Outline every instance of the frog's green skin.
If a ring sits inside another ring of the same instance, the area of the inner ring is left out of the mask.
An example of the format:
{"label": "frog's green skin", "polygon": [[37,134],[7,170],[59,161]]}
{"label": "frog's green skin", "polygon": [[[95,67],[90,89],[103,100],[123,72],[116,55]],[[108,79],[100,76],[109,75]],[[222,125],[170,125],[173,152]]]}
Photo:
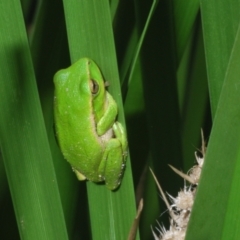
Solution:
{"label": "frog's green skin", "polygon": [[104,81],[101,73],[97,65],[91,60],[87,58],[82,58],[68,68],[57,72],[54,77],[55,90],[54,97],[54,112],[56,133],[60,147],[65,159],[70,163],[79,180],[87,179],[91,181],[98,182],[105,181],[107,187],[112,190],[119,186],[125,165],[127,149],[127,141],[125,131],[121,124],[115,121],[117,114],[117,107],[116,103],[110,94],[105,89]]}

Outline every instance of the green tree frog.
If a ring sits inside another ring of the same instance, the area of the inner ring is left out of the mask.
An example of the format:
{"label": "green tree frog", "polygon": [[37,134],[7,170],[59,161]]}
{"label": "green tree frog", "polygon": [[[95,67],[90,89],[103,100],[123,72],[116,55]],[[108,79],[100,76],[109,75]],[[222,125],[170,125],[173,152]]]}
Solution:
{"label": "green tree frog", "polygon": [[125,130],[121,124],[115,120],[117,115],[117,104],[109,92],[105,90],[106,85],[99,69],[95,62],[87,58],[82,58],[68,68],[60,70],[55,74],[54,79],[55,90],[54,97],[54,113],[56,134],[58,142],[64,157],[71,165],[79,180],[83,180],[87,179],[94,182],[100,182],[105,181],[107,188],[114,190],[120,185],[122,176],[125,166],[127,151],[127,140]]}

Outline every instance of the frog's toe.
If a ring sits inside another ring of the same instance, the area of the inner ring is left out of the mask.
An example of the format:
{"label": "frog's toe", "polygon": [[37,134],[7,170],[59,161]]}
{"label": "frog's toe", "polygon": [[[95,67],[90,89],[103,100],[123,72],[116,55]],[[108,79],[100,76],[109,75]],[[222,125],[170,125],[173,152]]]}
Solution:
{"label": "frog's toe", "polygon": [[85,175],[84,175],[78,171],[78,170],[73,168],[73,170],[75,173],[79,181],[80,180],[81,181],[86,180],[86,179]]}

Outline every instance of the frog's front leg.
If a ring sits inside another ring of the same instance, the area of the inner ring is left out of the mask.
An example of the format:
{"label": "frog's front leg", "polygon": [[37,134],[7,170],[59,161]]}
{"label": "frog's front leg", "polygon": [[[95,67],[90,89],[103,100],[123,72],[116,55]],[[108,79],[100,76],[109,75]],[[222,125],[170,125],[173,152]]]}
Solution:
{"label": "frog's front leg", "polygon": [[122,175],[125,167],[126,158],[127,154],[127,141],[126,134],[123,127],[122,126],[119,122],[115,122],[113,126],[113,129],[115,137],[109,140],[105,149],[99,168],[99,174],[104,177],[105,182],[107,187],[111,190],[113,190],[119,186],[121,182]]}
{"label": "frog's front leg", "polygon": [[101,118],[97,124],[97,133],[100,137],[101,136],[105,133],[113,126],[115,119],[117,115],[118,110],[117,109],[117,105],[115,101],[111,95],[107,92],[106,93],[106,102],[107,106],[105,110],[104,114]]}

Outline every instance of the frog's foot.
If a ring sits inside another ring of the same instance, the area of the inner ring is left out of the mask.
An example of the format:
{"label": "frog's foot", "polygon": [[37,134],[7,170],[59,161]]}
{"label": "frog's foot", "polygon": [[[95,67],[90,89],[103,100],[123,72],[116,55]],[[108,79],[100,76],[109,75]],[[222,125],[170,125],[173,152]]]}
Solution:
{"label": "frog's foot", "polygon": [[87,180],[86,179],[86,177],[76,169],[74,167],[73,170],[75,173],[79,181]]}
{"label": "frog's foot", "polygon": [[115,137],[120,141],[123,153],[124,160],[126,160],[128,144],[127,142],[127,138],[125,130],[121,124],[122,123],[116,122],[115,122],[113,126],[113,129]]}

